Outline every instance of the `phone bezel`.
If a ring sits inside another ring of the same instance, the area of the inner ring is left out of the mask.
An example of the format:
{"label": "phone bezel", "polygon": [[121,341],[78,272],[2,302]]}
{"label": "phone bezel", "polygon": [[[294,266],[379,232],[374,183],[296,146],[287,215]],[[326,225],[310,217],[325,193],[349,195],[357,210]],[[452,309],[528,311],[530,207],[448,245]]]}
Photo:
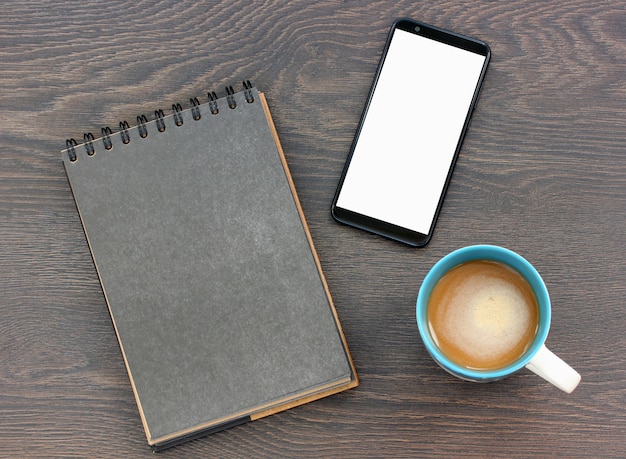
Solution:
{"label": "phone bezel", "polygon": [[[425,246],[431,239],[456,162],[483,82],[491,55],[490,48],[485,42],[434,26],[406,18],[400,18],[394,22],[389,32],[386,43],[355,134],[331,207],[332,216],[339,222],[399,241],[415,247]],[[485,60],[473,95],[446,179],[440,195],[437,207],[428,233],[424,234],[405,228],[343,208],[336,206],[356,146],[374,94],[394,33],[398,29],[428,38],[484,56]]]}

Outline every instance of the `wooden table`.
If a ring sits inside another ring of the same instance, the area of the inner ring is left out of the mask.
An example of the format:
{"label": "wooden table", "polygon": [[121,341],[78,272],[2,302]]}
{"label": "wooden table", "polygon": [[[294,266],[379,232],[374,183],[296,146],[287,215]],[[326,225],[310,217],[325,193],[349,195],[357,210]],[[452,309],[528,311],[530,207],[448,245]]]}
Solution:
{"label": "wooden table", "polygon": [[[65,139],[127,120],[247,79],[266,92],[305,213],[361,379],[359,388],[168,450],[162,457],[626,457],[626,235],[626,2],[491,2],[339,1],[232,1],[224,2],[2,2],[0,12],[0,457],[151,457],[116,338],[60,158]],[[493,58],[432,242],[424,249],[415,249],[334,223],[328,211],[390,24],[403,15],[483,39],[492,46]],[[582,384],[568,396],[525,370],[499,383],[481,385],[462,382],[447,375],[427,356],[416,330],[414,304],[423,277],[435,261],[453,249],[478,242],[508,246],[530,260],[544,276],[553,300],[553,323],[547,345],[582,374]]]}

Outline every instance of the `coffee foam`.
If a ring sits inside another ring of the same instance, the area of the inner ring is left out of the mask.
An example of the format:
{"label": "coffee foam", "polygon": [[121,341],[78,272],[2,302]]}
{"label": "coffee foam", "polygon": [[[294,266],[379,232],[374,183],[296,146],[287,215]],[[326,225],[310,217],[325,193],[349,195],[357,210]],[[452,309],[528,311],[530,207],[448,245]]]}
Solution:
{"label": "coffee foam", "polygon": [[476,285],[465,285],[460,288],[458,293],[448,307],[448,318],[443,328],[439,330],[439,336],[456,346],[463,347],[467,355],[473,359],[488,361],[501,358],[512,351],[525,336],[528,322],[531,318],[528,309],[524,306],[525,300],[514,287],[502,281],[496,282],[491,278],[488,287],[482,288]]}
{"label": "coffee foam", "polygon": [[518,273],[499,263],[478,260],[466,263],[450,271],[441,279],[432,292],[429,304],[428,317],[431,334],[437,345],[450,359],[463,366],[474,369],[494,369],[504,367],[519,358],[531,343],[536,332],[538,313],[535,296],[529,285]]}

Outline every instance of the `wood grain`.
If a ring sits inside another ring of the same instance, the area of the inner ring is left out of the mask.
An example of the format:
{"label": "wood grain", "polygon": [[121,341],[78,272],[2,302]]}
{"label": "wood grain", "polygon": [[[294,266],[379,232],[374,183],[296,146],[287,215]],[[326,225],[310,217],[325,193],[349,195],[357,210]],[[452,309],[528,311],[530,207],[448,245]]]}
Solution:
{"label": "wood grain", "polygon": [[[179,103],[248,78],[266,94],[307,220],[361,380],[359,388],[162,452],[163,457],[625,457],[626,327],[623,304],[626,297],[625,221],[626,205],[626,4],[622,1],[477,2],[349,1],[232,1],[3,2],[0,6],[0,336],[0,457],[150,457],[119,349],[60,158],[65,139],[127,120]],[[403,15],[483,39],[491,45],[493,58],[433,239],[426,248],[417,250],[334,223],[328,211],[388,30],[394,19]],[[567,397],[526,371],[489,386],[466,383],[448,376],[427,357],[416,331],[414,306],[418,288],[429,267],[448,251],[472,243],[496,243],[514,249],[534,263],[548,284],[553,304],[553,322],[547,345],[582,373],[581,387]]]}

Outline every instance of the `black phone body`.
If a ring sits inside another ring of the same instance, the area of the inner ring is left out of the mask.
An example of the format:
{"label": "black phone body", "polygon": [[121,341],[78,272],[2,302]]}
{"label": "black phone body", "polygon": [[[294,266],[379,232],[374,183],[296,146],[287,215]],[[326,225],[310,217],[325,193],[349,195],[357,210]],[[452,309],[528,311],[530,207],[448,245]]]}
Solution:
{"label": "black phone body", "polygon": [[332,215],[338,221],[415,246],[423,246],[430,240],[490,58],[491,53],[488,45],[484,42],[409,19],[399,19],[392,26],[349,154],[332,205]]}

